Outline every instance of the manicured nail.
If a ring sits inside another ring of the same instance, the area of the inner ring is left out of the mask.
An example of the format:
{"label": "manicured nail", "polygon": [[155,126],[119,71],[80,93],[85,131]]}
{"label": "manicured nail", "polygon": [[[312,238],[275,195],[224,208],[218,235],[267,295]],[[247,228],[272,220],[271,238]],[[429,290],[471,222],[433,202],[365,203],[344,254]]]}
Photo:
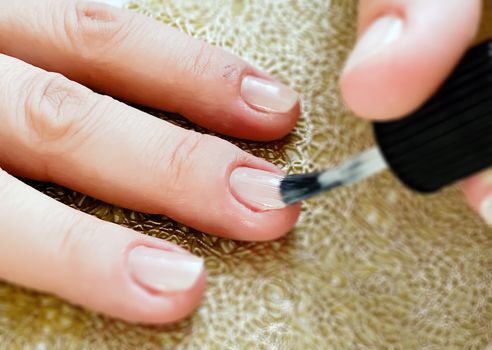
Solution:
{"label": "manicured nail", "polygon": [[488,196],[483,200],[482,201],[480,205],[480,213],[485,222],[489,225],[492,225],[492,196]]}
{"label": "manicured nail", "polygon": [[288,112],[298,103],[299,96],[296,92],[287,86],[280,83],[267,80],[251,76],[246,76],[243,80],[241,86],[241,95],[245,102],[254,108],[262,111],[269,112],[284,113]]}
{"label": "manicured nail", "polygon": [[399,38],[403,29],[403,20],[396,16],[384,16],[375,21],[359,39],[355,47],[346,63],[344,70],[346,72],[350,70],[357,65],[385,49]]}
{"label": "manicured nail", "polygon": [[128,1],[129,0],[98,0],[98,2],[105,3],[105,4],[120,8],[123,8],[124,6]]}
{"label": "manicured nail", "polygon": [[282,201],[280,193],[280,183],[283,177],[282,176],[265,171],[246,167],[240,167],[233,171],[230,178],[230,184],[232,192],[240,202],[253,209],[263,211],[276,209],[280,209],[286,207],[285,203]]}
{"label": "manicured nail", "polygon": [[194,286],[202,273],[204,266],[203,259],[190,254],[151,248],[144,246],[137,246],[129,253],[129,267],[131,276],[142,285],[154,291],[165,292],[176,292],[189,290]]}

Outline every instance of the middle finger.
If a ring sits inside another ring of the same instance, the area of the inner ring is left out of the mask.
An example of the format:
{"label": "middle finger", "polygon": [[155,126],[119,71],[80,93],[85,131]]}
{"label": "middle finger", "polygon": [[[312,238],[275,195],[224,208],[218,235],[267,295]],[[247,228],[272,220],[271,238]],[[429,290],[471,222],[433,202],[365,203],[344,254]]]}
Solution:
{"label": "middle finger", "polygon": [[[49,73],[7,56],[0,55],[0,144],[0,166],[6,170],[22,176],[58,183],[118,205],[147,212],[163,214],[203,231],[242,240],[266,240],[276,238],[290,229],[298,216],[298,207],[281,208],[275,194],[267,191],[270,180],[274,181],[279,171],[273,165],[252,156],[222,139],[184,130],[94,92],[55,73]],[[230,181],[231,175],[236,168],[247,169],[234,181]],[[279,209],[262,211],[273,207]]]}

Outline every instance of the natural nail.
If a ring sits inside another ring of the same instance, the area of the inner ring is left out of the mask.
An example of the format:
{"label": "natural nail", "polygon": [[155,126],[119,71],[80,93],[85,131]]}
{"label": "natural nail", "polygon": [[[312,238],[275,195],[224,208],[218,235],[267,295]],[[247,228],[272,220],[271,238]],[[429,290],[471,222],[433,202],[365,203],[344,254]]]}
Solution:
{"label": "natural nail", "polygon": [[403,29],[403,20],[399,17],[393,15],[389,15],[377,19],[366,31],[360,38],[345,65],[344,71],[348,71],[365,60],[380,52],[399,38]]}
{"label": "natural nail", "polygon": [[186,253],[156,249],[143,246],[137,246],[129,253],[129,263],[130,273],[134,279],[144,286],[152,290],[162,292],[176,292],[189,290],[193,287],[199,278],[203,271],[203,259]]}
{"label": "natural nail", "polygon": [[265,171],[246,167],[240,167],[233,171],[230,178],[230,182],[231,190],[238,200],[247,206],[254,209],[263,211],[275,209],[280,209],[286,206],[284,202],[282,201],[280,193],[280,183],[283,177],[279,175]]}
{"label": "natural nail", "polygon": [[98,0],[98,2],[105,3],[105,4],[120,8],[124,7],[124,5],[129,1],[127,0]]}
{"label": "natural nail", "polygon": [[482,201],[480,205],[480,213],[485,222],[489,225],[492,225],[492,196],[488,196],[490,197],[487,197],[483,200]]}
{"label": "natural nail", "polygon": [[257,109],[268,112],[285,113],[290,111],[297,104],[299,97],[297,93],[287,86],[280,83],[259,78],[251,76],[246,76],[243,80],[241,86],[241,96],[249,105]]}

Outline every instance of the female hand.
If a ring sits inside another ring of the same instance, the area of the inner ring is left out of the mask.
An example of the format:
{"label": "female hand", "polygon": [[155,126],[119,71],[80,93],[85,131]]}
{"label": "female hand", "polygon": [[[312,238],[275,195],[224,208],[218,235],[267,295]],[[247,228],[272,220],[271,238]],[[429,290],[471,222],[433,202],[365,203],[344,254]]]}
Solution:
{"label": "female hand", "polygon": [[65,206],[25,185],[10,174],[57,183],[117,205],[144,212],[163,214],[200,230],[232,239],[261,241],[274,239],[286,233],[295,223],[299,210],[297,206],[286,208],[265,190],[266,183],[280,172],[277,168],[217,138],[181,129],[86,88],[148,106],[178,113],[213,131],[251,140],[270,140],[282,137],[295,125],[299,112],[298,96],[295,92],[235,56],[140,15],[103,4],[79,0],[0,0],[0,166],[5,170],[0,172],[0,278],[22,285],[55,294],[70,301],[109,315],[136,322],[159,323],[175,321],[189,314],[199,302],[205,288],[205,274],[202,260],[171,244],[98,219]]}
{"label": "female hand", "polygon": [[[359,41],[347,62],[341,80],[341,87],[344,98],[349,107],[358,115],[371,119],[388,119],[402,116],[411,112],[426,101],[445,79],[474,39],[478,28],[482,4],[480,0],[459,0],[439,1],[417,0],[361,0],[359,11]],[[464,190],[472,207],[479,211],[487,223],[492,224],[492,171],[487,171],[465,181]]]}

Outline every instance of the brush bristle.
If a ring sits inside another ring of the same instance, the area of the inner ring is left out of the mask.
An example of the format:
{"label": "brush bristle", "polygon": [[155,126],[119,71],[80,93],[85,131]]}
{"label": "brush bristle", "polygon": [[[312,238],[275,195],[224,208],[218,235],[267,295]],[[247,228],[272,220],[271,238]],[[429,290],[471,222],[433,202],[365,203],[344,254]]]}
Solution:
{"label": "brush bristle", "polygon": [[320,184],[318,180],[319,173],[312,173],[308,174],[295,174],[286,176],[281,182],[280,187],[280,192],[282,196],[283,201],[287,204],[292,204],[300,201],[320,192],[322,189]]}

